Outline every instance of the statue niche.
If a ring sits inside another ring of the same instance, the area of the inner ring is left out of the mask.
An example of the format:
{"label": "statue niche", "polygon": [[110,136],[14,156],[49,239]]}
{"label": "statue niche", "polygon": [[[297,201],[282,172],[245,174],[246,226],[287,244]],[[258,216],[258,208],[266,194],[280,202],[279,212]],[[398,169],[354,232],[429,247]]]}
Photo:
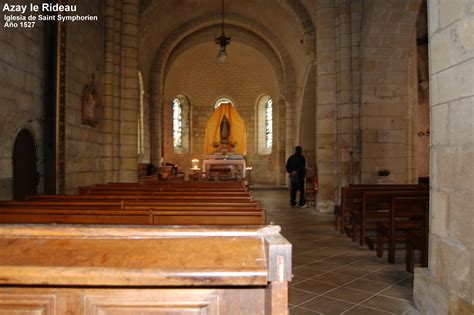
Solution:
{"label": "statue niche", "polygon": [[246,142],[245,123],[236,110],[230,103],[224,103],[215,109],[211,116],[208,120],[206,125],[204,149],[205,154],[214,156],[231,155],[235,157],[235,155],[244,155],[246,151]]}
{"label": "statue niche", "polygon": [[220,141],[221,149],[223,153],[228,151],[230,132],[230,123],[226,116],[224,115],[221,122],[220,127]]}

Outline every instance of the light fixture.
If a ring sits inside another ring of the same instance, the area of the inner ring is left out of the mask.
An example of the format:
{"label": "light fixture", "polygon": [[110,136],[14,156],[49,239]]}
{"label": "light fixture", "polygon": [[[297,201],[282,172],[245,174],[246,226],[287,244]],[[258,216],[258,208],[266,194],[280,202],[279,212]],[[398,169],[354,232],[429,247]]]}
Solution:
{"label": "light fixture", "polygon": [[231,37],[229,37],[225,36],[224,29],[224,0],[222,0],[222,9],[221,14],[222,18],[221,29],[221,34],[220,36],[215,38],[215,43],[220,45],[219,46],[219,52],[217,56],[217,61],[220,62],[224,62],[226,61],[228,57],[226,53],[226,46],[230,43]]}

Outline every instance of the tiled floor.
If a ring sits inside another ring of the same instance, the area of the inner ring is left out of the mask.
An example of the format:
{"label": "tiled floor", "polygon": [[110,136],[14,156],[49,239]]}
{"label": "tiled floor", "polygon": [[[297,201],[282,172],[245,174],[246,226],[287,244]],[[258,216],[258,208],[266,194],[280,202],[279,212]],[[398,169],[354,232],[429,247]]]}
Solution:
{"label": "tiled floor", "polygon": [[393,265],[387,263],[385,258],[379,258],[366,247],[361,247],[345,236],[334,230],[334,216],[318,214],[313,208],[290,208],[289,203],[289,192],[282,190],[253,190],[256,199],[261,201],[263,205],[267,210],[267,222],[282,226],[282,233],[293,245],[293,271],[294,277],[290,285],[289,292],[290,314],[294,315],[309,314],[416,314],[412,301],[412,279],[410,274],[404,271],[405,267],[400,258],[396,260],[401,263]]}

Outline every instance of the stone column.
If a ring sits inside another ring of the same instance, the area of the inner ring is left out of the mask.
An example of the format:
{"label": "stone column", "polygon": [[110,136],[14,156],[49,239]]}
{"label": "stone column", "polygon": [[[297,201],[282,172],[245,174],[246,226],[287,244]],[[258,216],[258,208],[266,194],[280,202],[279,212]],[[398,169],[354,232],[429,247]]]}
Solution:
{"label": "stone column", "polygon": [[137,139],[138,99],[138,12],[139,0],[123,0],[122,13],[121,74],[121,132],[120,173],[119,180],[123,182],[132,182],[137,181],[138,167]]}
{"label": "stone column", "polygon": [[416,304],[423,314],[474,314],[474,308],[474,227],[474,83],[474,6],[472,1],[457,0],[453,1],[428,0],[430,75],[430,101],[431,123],[430,134],[431,150],[431,166],[430,175],[431,185],[430,208],[429,268],[415,269],[414,298]]}
{"label": "stone column", "polygon": [[[351,165],[351,153],[353,152],[352,135],[353,130],[352,121],[352,81],[351,26],[351,6],[349,0],[339,0],[339,4],[337,12],[337,45],[338,50],[337,53],[338,61],[336,66],[337,72],[337,151],[338,174],[337,189],[339,191],[340,187],[345,186],[352,182]],[[337,192],[337,199],[341,195]]]}
{"label": "stone column", "polygon": [[411,122],[408,114],[409,90],[417,87],[409,84],[408,76],[409,56],[415,31],[415,24],[421,0],[402,0],[389,2],[374,0],[365,0],[364,5],[364,20],[362,25],[361,50],[361,124],[363,144],[361,155],[361,178],[363,183],[375,183],[377,179],[377,170],[390,169],[393,181],[397,183],[404,183],[416,181],[416,176],[408,179],[407,168],[411,154],[407,139],[406,131]]}
{"label": "stone column", "polygon": [[104,123],[103,134],[103,154],[104,176],[105,183],[106,182],[114,181],[114,174],[115,170],[114,161],[114,150],[113,145],[115,136],[114,131],[114,61],[115,57],[114,53],[115,21],[115,0],[107,0],[105,6],[105,40],[104,75],[103,79],[104,91],[104,114],[103,119]]}
{"label": "stone column", "polygon": [[352,153],[350,153],[350,162],[351,160],[350,171],[352,178],[351,183],[360,183],[360,173],[361,175],[360,160],[361,141],[360,132],[360,64],[360,42],[361,34],[360,34],[362,14],[362,0],[350,0],[351,10],[351,73],[352,89],[351,93],[352,97],[351,104],[352,102],[351,113],[350,115],[352,120],[351,126],[352,130]]}
{"label": "stone column", "polygon": [[[162,96],[156,93],[157,94],[152,94],[150,105],[150,155],[151,163],[155,165],[155,166],[159,166],[163,155],[161,146],[162,140],[162,131],[161,121],[162,107],[163,101]],[[153,83],[160,84],[152,80]]]}
{"label": "stone column", "polygon": [[335,1],[317,1],[316,24],[317,35],[316,41],[317,51],[316,62],[317,60],[316,87],[317,92],[316,107],[316,157],[320,187],[318,195],[318,210],[324,212],[331,212],[335,203],[337,191],[337,169],[336,156],[337,148],[336,121],[337,101],[335,45]]}
{"label": "stone column", "polygon": [[114,44],[113,75],[114,79],[113,84],[113,92],[114,96],[113,105],[113,158],[114,172],[113,181],[119,181],[120,150],[120,119],[121,115],[120,111],[121,101],[121,82],[120,78],[121,74],[121,48],[122,14],[122,0],[115,0],[115,21]]}
{"label": "stone column", "polygon": [[[285,124],[286,128],[285,139],[285,158],[288,159],[294,152],[295,145],[294,142],[294,130],[295,122],[294,124],[295,117],[294,108],[285,96]],[[286,176],[285,180],[288,185],[289,182],[288,177]],[[286,160],[284,161],[285,165],[286,165]],[[286,168],[285,171],[286,173]]]}

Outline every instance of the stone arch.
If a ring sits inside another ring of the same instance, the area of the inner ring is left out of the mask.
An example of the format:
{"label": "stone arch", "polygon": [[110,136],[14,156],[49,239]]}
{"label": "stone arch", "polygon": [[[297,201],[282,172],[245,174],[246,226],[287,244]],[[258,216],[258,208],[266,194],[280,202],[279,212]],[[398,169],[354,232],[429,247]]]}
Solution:
{"label": "stone arch", "polygon": [[[159,49],[155,54],[149,72],[149,85],[154,91],[158,86],[160,93],[164,85],[165,70],[169,61],[170,55],[178,48],[181,43],[186,43],[186,39],[192,34],[209,27],[217,29],[220,25],[222,18],[218,15],[212,15],[214,16],[202,17],[192,20],[178,28],[161,44]],[[235,15],[226,16],[226,28],[234,27],[240,31],[249,34],[253,34],[254,38],[258,38],[263,43],[265,48],[270,47],[278,58],[284,76],[283,81],[284,82],[282,93],[286,95],[294,95],[296,90],[296,74],[292,62],[286,49],[276,35],[272,33],[263,26],[252,21],[244,17]],[[259,30],[258,33],[252,30],[255,29]]]}
{"label": "stone arch", "polygon": [[[149,72],[149,84],[151,97],[150,104],[150,143],[158,144],[162,138],[162,116],[164,85],[165,76],[167,67],[174,53],[179,52],[181,46],[188,45],[188,41],[192,38],[192,34],[198,34],[215,29],[220,25],[221,18],[218,14],[206,17],[202,17],[192,20],[175,30],[161,45],[155,54]],[[276,67],[276,73],[281,73],[282,82],[280,88],[280,92],[288,100],[293,100],[296,90],[296,73],[289,54],[281,41],[273,34],[263,26],[243,17],[235,15],[226,16],[226,28],[234,28],[240,32],[239,34],[245,34],[249,40],[255,44],[260,43],[259,47],[271,52],[274,67]],[[158,163],[162,154],[162,148],[158,145],[151,149],[151,159],[153,163]],[[258,29],[258,33],[253,30]]]}
{"label": "stone arch", "polygon": [[[251,47],[260,52],[271,64],[277,76],[280,87],[280,91],[283,91],[285,86],[284,77],[284,70],[277,55],[271,46],[256,34],[240,27],[231,25],[226,27],[226,31],[231,34],[238,35],[233,37],[232,42],[239,42]],[[163,74],[163,87],[165,83],[164,81],[170,68],[173,63],[179,56],[182,53],[192,46],[207,42],[215,36],[219,31],[220,25],[215,24],[203,28],[195,32],[184,38],[178,43],[169,56]]]}

